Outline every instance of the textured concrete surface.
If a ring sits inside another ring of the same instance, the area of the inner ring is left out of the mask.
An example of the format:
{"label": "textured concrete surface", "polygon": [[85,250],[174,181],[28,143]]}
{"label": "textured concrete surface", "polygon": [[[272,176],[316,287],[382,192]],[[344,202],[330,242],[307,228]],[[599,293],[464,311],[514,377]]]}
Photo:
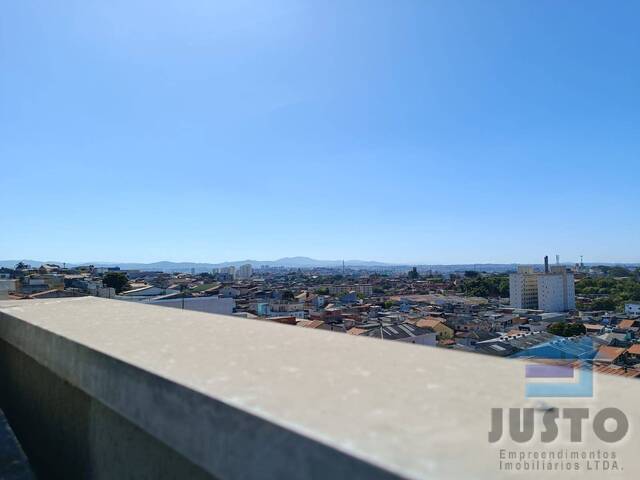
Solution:
{"label": "textured concrete surface", "polygon": [[22,449],[5,417],[4,413],[0,409],[0,479],[7,480],[34,480],[34,476],[28,461]]}
{"label": "textured concrete surface", "polygon": [[[411,478],[500,478],[514,475],[498,469],[499,449],[551,449],[616,450],[621,471],[606,474],[620,479],[640,474],[638,430],[640,382],[598,375],[593,399],[549,399],[542,402],[525,399],[524,363],[243,319],[91,298],[0,302],[0,338],[29,356],[55,374],[211,474],[223,478],[387,478],[394,475]],[[543,445],[538,436],[523,446],[504,440],[493,445],[487,441],[492,408],[537,407],[536,426],[540,425],[541,410],[551,407],[589,407],[594,413],[604,407],[617,407],[626,413],[631,429],[623,441],[612,446],[599,441],[585,423],[584,441],[578,445],[569,444],[568,429],[561,428],[559,441]],[[603,471],[556,472],[563,477],[602,477]],[[554,476],[553,472],[535,472],[532,476]]]}
{"label": "textured concrete surface", "polygon": [[[56,479],[65,480],[77,478],[108,479],[185,479],[204,480],[212,477],[179,454],[105,406],[101,403],[57,376],[25,354],[0,339],[0,383],[3,387],[0,393],[0,404],[6,411],[17,434],[20,438],[39,479]],[[0,480],[10,479],[4,474],[0,458]],[[27,477],[15,477],[20,480]]]}

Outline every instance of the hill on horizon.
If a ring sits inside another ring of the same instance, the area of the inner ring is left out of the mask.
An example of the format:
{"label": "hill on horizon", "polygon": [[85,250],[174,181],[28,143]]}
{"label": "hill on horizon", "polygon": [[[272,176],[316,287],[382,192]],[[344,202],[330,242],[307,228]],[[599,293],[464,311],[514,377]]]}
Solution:
{"label": "hill on horizon", "polygon": [[[182,270],[187,271],[193,269],[200,271],[210,271],[211,269],[232,266],[238,266],[249,263],[255,268],[263,266],[275,267],[306,268],[339,267],[343,264],[343,260],[319,260],[308,257],[296,256],[298,257],[286,257],[272,261],[248,260],[231,261],[218,263],[194,262],[183,262],[161,261],[148,263],[130,262],[89,262],[77,263],[46,260],[46,261],[25,259],[19,260],[0,260],[0,267],[12,268],[21,261],[34,267],[38,267],[46,263],[60,265],[66,264],[67,267],[74,267],[84,265],[93,265],[97,267],[118,267],[129,270],[162,270],[171,271]],[[394,266],[394,264],[373,261],[355,260],[344,260],[344,266],[377,267]]]}
{"label": "hill on horizon", "polygon": [[[218,263],[161,261],[148,263],[136,262],[89,262],[79,263],[55,261],[25,260],[0,260],[0,267],[13,268],[21,261],[34,267],[38,267],[45,263],[60,265],[66,264],[67,267],[75,267],[83,265],[93,265],[97,267],[119,267],[124,270],[158,271],[173,272],[188,272],[193,269],[198,273],[209,272],[213,269],[233,266],[237,267],[249,263],[255,268],[265,267],[306,268],[340,268],[343,264],[343,260],[320,260],[302,256],[284,257],[273,261],[245,260],[222,262]],[[394,267],[418,267],[422,269],[430,269],[448,272],[470,270],[476,270],[490,272],[504,272],[516,269],[517,263],[495,263],[451,264],[389,263],[375,261],[353,260],[344,260],[345,267],[377,268]],[[625,263],[596,262],[584,264],[590,266],[639,266],[639,264],[631,262]],[[526,265],[542,265],[526,263]],[[564,263],[563,265],[569,266],[572,264]]]}

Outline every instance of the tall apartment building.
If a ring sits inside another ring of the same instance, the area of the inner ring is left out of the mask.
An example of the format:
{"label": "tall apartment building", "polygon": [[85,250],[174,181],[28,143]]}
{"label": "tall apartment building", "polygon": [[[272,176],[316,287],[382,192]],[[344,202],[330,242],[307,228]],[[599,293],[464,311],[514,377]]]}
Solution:
{"label": "tall apartment building", "polygon": [[559,312],[573,310],[576,308],[575,297],[575,285],[573,273],[569,272],[564,266],[553,266],[550,272],[538,276],[538,308],[547,312]]}
{"label": "tall apartment building", "polygon": [[547,259],[545,259],[545,273],[536,273],[532,267],[518,267],[518,272],[510,275],[510,305],[515,308],[538,309],[547,312],[561,312],[575,309],[575,284],[573,274],[564,267],[559,265],[549,268]]}
{"label": "tall apartment building", "polygon": [[244,280],[252,278],[251,277],[253,272],[251,264],[244,264],[238,268],[235,274],[235,278],[240,280]]}
{"label": "tall apartment building", "polygon": [[519,266],[517,272],[509,276],[510,298],[510,303],[513,308],[534,309],[538,309],[538,275],[531,266]]}
{"label": "tall apartment building", "polygon": [[227,267],[223,267],[219,269],[219,273],[225,275],[230,275],[231,277],[235,276],[236,269],[235,266],[231,266]]}

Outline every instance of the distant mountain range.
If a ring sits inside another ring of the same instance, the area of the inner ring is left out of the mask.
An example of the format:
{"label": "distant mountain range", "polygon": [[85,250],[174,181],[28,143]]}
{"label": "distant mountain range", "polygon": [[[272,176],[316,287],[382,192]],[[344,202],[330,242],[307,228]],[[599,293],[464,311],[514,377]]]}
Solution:
{"label": "distant mountain range", "polygon": [[[262,266],[273,267],[298,268],[319,268],[342,267],[343,260],[318,260],[307,257],[286,257],[273,261],[246,260],[217,263],[179,262],[164,261],[149,263],[115,262],[96,262],[74,263],[66,262],[66,267],[73,267],[90,264],[99,267],[119,267],[126,270],[167,271],[190,271],[194,269],[199,272],[213,270],[211,269],[247,264],[251,264],[255,269]],[[65,262],[58,261],[26,260],[0,260],[0,267],[12,268],[21,261],[34,267],[38,267],[45,263],[61,265]],[[345,260],[344,265],[351,267],[390,267],[394,264],[373,261],[351,260]]]}
{"label": "distant mountain range", "polygon": [[[125,270],[157,271],[174,272],[189,272],[193,269],[197,272],[209,272],[213,269],[231,266],[238,266],[249,263],[255,268],[267,267],[302,268],[339,268],[343,265],[343,260],[320,260],[299,256],[297,257],[287,257],[272,261],[245,260],[216,263],[178,262],[163,261],[151,263],[113,262],[104,262],[66,263],[67,268],[90,264],[99,267],[119,267]],[[421,269],[429,269],[444,272],[475,270],[491,272],[503,272],[516,269],[517,264],[452,264],[448,265],[398,264],[359,260],[344,260],[344,266],[349,267],[372,268],[387,268],[417,266]],[[24,260],[0,260],[0,267],[12,268],[21,261],[34,267],[38,267],[44,263],[51,263],[63,266],[64,262],[56,261]],[[639,264],[627,263],[594,263],[589,265],[614,265],[637,266]]]}

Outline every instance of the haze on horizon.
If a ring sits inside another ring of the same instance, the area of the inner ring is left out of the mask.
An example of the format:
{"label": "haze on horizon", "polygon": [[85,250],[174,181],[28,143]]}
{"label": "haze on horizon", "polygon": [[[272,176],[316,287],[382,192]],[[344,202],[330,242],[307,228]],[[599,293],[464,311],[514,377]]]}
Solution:
{"label": "haze on horizon", "polygon": [[528,2],[309,0],[206,2],[199,0],[84,2],[23,1],[4,4],[0,24],[0,155],[5,177],[1,189],[0,259],[131,262],[186,261],[215,263],[245,259],[267,260],[300,255],[320,259],[356,259],[408,264],[539,263],[545,254],[573,262],[640,262],[638,208],[640,204],[640,62],[639,4],[635,2]]}
{"label": "haze on horizon", "polygon": [[[33,266],[42,263],[53,263],[59,265],[75,266],[80,265],[104,265],[125,266],[152,265],[169,263],[186,268],[190,265],[222,265],[233,264],[240,265],[245,263],[262,264],[276,264],[280,266],[297,267],[338,267],[342,264],[348,266],[372,267],[395,266],[418,266],[423,265],[440,266],[471,265],[477,267],[485,265],[510,265],[519,264],[542,265],[543,259],[533,259],[527,262],[518,261],[510,262],[430,262],[398,261],[384,262],[373,259],[321,259],[304,256],[291,256],[274,259],[259,259],[255,258],[229,259],[214,261],[194,261],[186,259],[166,260],[156,260],[144,262],[134,260],[108,261],[100,260],[70,261],[57,259],[40,259],[23,257],[12,259],[0,259],[0,266],[12,267],[21,261]],[[590,260],[583,262],[587,265],[624,264],[631,265],[639,265],[639,262],[615,262]],[[580,262],[572,259],[560,259],[561,264],[570,265]]]}

